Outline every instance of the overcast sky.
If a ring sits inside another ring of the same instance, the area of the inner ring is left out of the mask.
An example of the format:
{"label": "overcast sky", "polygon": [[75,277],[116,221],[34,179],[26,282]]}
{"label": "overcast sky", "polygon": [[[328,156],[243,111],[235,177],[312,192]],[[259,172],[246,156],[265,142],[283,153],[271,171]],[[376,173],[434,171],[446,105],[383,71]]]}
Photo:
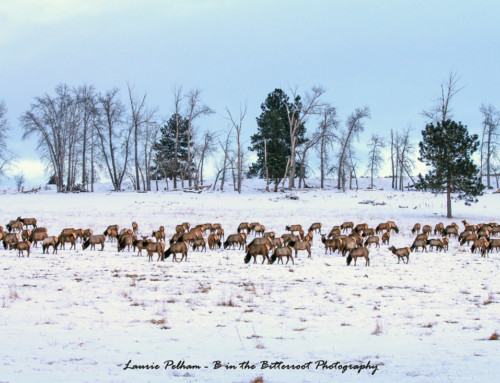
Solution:
{"label": "overcast sky", "polygon": [[[238,110],[240,104],[248,103],[248,114],[244,124],[246,147],[250,136],[256,132],[256,117],[267,94],[278,87],[288,91],[296,86],[301,94],[316,84],[327,89],[323,99],[336,107],[342,121],[355,107],[368,105],[373,116],[366,124],[365,140],[373,133],[388,135],[388,131],[412,127],[414,140],[418,141],[425,122],[419,112],[431,106],[439,94],[441,84],[451,72],[456,72],[464,89],[457,94],[452,105],[455,118],[467,125],[472,132],[480,132],[482,118],[478,108],[482,103],[490,103],[499,108],[500,1],[314,1],[144,0],[140,1],[122,0],[0,0],[0,98],[6,103],[10,128],[9,143],[18,156],[19,170],[34,181],[43,182],[47,177],[33,179],[44,170],[39,162],[34,139],[22,142],[19,116],[28,109],[34,97],[52,93],[57,83],[72,85],[91,84],[101,91],[116,87],[121,89],[124,102],[127,81],[134,86],[138,93],[147,92],[150,105],[157,105],[162,116],[172,114],[173,86],[201,89],[203,101],[215,110],[216,114],[199,121],[199,129],[225,130],[228,124],[224,109]],[[360,151],[359,162],[366,163],[365,155]],[[311,120],[310,132],[317,126]]]}

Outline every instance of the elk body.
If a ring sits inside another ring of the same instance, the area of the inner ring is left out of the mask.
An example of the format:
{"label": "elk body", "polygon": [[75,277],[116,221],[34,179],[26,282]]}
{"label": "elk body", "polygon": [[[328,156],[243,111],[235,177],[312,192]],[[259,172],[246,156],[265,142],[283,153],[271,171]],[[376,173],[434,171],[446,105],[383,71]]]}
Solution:
{"label": "elk body", "polygon": [[164,252],[164,256],[162,260],[167,258],[171,255],[173,256],[172,260],[177,261],[176,255],[181,254],[182,256],[179,262],[180,262],[185,258],[187,262],[187,256],[189,247],[187,243],[185,242],[178,242],[173,244]]}
{"label": "elk body", "polygon": [[304,241],[300,241],[296,242],[290,242],[289,246],[295,250],[295,257],[297,257],[298,253],[298,251],[307,251],[309,259],[311,256],[311,246],[310,242]]}
{"label": "elk body", "polygon": [[42,246],[43,254],[45,254],[46,250],[48,255],[49,248],[52,247],[53,247],[53,254],[56,253],[57,255],[58,238],[55,236],[51,236],[46,238],[42,240]]}
{"label": "elk body", "polygon": [[399,264],[401,259],[403,260],[403,263],[405,263],[405,257],[406,259],[406,264],[408,264],[409,260],[409,255],[411,251],[412,250],[408,247],[400,248],[397,249],[393,246],[392,245],[389,249],[393,254],[397,256],[398,260],[398,264]]}
{"label": "elk body", "polygon": [[283,265],[283,257],[287,257],[287,261],[286,263],[287,265],[290,259],[293,265],[295,263],[294,262],[292,254],[292,249],[288,246],[284,246],[286,247],[280,247],[275,249],[272,256],[271,255],[270,263],[273,264],[278,258],[278,263],[282,263]]}
{"label": "elk body", "polygon": [[95,246],[98,244],[101,244],[101,251],[103,251],[105,243],[106,237],[103,235],[92,235],[82,244],[82,248],[83,250],[88,249],[89,245],[91,250],[95,250]]}
{"label": "elk body", "polygon": [[311,224],[311,225],[308,230],[308,232],[314,232],[316,231],[321,234],[321,230],[322,224],[319,222]]}
{"label": "elk body", "polygon": [[373,244],[377,245],[375,246],[379,248],[380,248],[380,238],[377,236],[370,236],[365,240],[364,247],[368,247]]}
{"label": "elk body", "polygon": [[239,249],[245,248],[244,247],[246,242],[246,238],[245,240],[244,237],[241,233],[239,234],[233,234],[229,235],[224,243],[224,249],[226,249],[232,246],[233,246],[233,250],[237,244],[238,246],[239,244]]}
{"label": "elk body", "polygon": [[250,263],[249,262],[253,256],[254,260],[254,264],[256,261],[258,255],[262,255],[263,259],[262,260],[262,264],[264,263],[267,258],[268,264],[270,263],[269,254],[269,252],[271,248],[271,246],[269,242],[268,242],[264,244],[253,244],[252,246],[248,246],[247,249],[247,253],[244,259],[245,264],[246,263]]}
{"label": "elk body", "polygon": [[369,252],[369,250],[365,247],[361,247],[350,250],[349,254],[346,260],[347,265],[351,265],[350,264],[354,258],[354,266],[356,266],[356,260],[361,257],[365,258],[365,265],[368,266],[370,265]]}
{"label": "elk body", "polygon": [[13,245],[13,248],[18,250],[18,257],[20,257],[22,255],[24,258],[24,251],[28,252],[27,253],[27,257],[29,257],[30,253],[30,249],[31,243],[28,241],[21,241],[23,242],[18,242]]}

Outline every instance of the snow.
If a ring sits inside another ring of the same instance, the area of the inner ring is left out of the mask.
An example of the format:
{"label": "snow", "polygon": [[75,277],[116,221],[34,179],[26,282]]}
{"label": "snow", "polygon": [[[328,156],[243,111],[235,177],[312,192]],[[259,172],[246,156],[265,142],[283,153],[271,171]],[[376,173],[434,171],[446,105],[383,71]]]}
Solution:
{"label": "snow", "polygon": [[[500,253],[484,258],[452,239],[447,253],[411,253],[409,265],[399,264],[386,245],[370,249],[370,268],[360,261],[357,266],[346,266],[345,259],[336,253],[327,255],[317,233],[312,246],[312,259],[300,251],[294,265],[243,264],[244,250],[189,251],[187,262],[149,262],[131,251],[117,252],[115,243],[106,242],[105,251],[71,250],[61,250],[56,254],[42,254],[41,248],[33,248],[30,257],[18,257],[16,252],[0,249],[0,340],[0,381],[35,381],[40,382],[97,381],[104,382],[169,381],[176,376],[186,382],[215,381],[250,382],[261,375],[265,382],[388,381],[426,382],[495,381],[500,342],[486,340],[500,330],[499,285]],[[161,225],[165,226],[167,237],[172,237],[177,223],[221,223],[227,235],[235,232],[240,221],[258,221],[279,235],[285,232],[285,225],[323,222],[323,232],[345,221],[366,222],[371,226],[394,219],[401,231],[391,236],[391,246],[412,246],[412,224],[458,223],[465,218],[470,223],[499,221],[500,195],[488,193],[472,206],[454,203],[454,220],[444,219],[445,199],[442,195],[391,191],[386,178],[375,182],[386,190],[340,192],[315,188],[289,193],[264,193],[261,181],[247,180],[241,196],[232,191],[193,193],[178,191],[141,193],[109,191],[109,185],[100,185],[96,193],[58,194],[48,189],[35,194],[19,194],[8,188],[0,190],[0,224],[21,216],[36,217],[51,235],[58,235],[64,227],[91,228],[99,234],[111,223],[130,228],[132,221],[138,221],[140,234],[149,235]],[[262,369],[262,361],[308,366],[304,369]],[[338,365],[357,365],[369,363],[378,371],[339,370]],[[201,370],[164,368],[164,361],[200,366]],[[158,370],[123,370],[130,359],[132,365],[160,365]],[[216,362],[235,365],[237,369],[214,368]],[[338,362],[337,369],[316,368],[319,360],[332,367]],[[254,369],[241,368],[246,360]]]}

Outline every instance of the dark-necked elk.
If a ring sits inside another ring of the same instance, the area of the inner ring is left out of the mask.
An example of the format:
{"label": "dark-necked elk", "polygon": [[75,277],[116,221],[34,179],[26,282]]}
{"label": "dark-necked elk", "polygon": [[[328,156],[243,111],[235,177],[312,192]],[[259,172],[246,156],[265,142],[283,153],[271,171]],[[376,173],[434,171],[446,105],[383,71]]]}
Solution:
{"label": "dark-necked elk", "polygon": [[269,242],[268,242],[264,244],[254,244],[246,248],[247,253],[244,259],[245,264],[246,263],[250,263],[249,262],[253,256],[254,260],[254,264],[256,261],[258,255],[262,255],[263,258],[262,263],[263,264],[267,258],[268,264],[270,263],[269,254],[269,252],[271,248],[271,246]]}
{"label": "dark-necked elk", "polygon": [[171,254],[173,257],[172,261],[177,261],[176,255],[181,254],[182,256],[179,262],[180,262],[185,258],[187,262],[187,256],[189,247],[187,243],[185,242],[178,242],[173,244],[164,252],[164,256],[162,260],[168,258]]}
{"label": "dark-necked elk", "polygon": [[26,241],[30,238],[31,234],[31,230],[27,229],[23,230],[22,229],[21,235],[21,239],[24,241]]}
{"label": "dark-necked elk", "polygon": [[291,242],[290,241],[289,246],[295,250],[295,257],[297,257],[298,253],[298,251],[307,251],[309,259],[311,256],[311,246],[310,242],[306,241],[299,241],[297,242]]}
{"label": "dark-necked elk", "polygon": [[360,233],[350,233],[348,237],[355,239],[357,247],[361,247],[363,246],[364,238]]}
{"label": "dark-necked elk", "polygon": [[82,244],[82,248],[83,250],[88,249],[89,245],[91,250],[95,250],[95,246],[98,244],[102,245],[101,246],[101,251],[105,250],[104,249],[106,239],[104,235],[92,235]]}
{"label": "dark-necked elk", "polygon": [[127,248],[127,250],[130,251],[130,249],[133,245],[134,237],[132,234],[127,233],[120,236],[117,244],[118,252],[120,252],[125,249],[126,246]]}
{"label": "dark-necked elk", "polygon": [[319,231],[317,232],[321,234],[321,230],[322,224],[319,222],[318,222],[311,224],[311,225],[308,230],[308,232],[312,232]]}
{"label": "dark-necked elk", "polygon": [[21,232],[23,228],[23,224],[21,221],[15,220],[11,220],[6,226],[7,229],[9,233],[17,231],[17,232]]}
{"label": "dark-necked elk", "polygon": [[260,223],[258,222],[254,222],[250,223],[248,227],[249,227],[248,234],[250,234],[254,232],[254,228],[257,226],[260,226]]}
{"label": "dark-necked elk", "polygon": [[239,224],[237,231],[238,234],[244,231],[246,231],[248,233],[250,229],[249,228],[249,223],[247,222],[243,222]]}
{"label": "dark-necked elk", "polygon": [[107,229],[102,233],[107,237],[109,237],[111,241],[118,236],[119,226],[117,225],[111,225],[107,227]]}
{"label": "dark-necked elk", "polygon": [[434,235],[436,235],[438,233],[442,234],[442,233],[444,230],[444,224],[440,222],[441,223],[436,224],[434,230]]}
{"label": "dark-necked elk", "polygon": [[239,245],[239,249],[241,249],[245,247],[246,240],[241,233],[237,234],[233,234],[229,235],[224,243],[224,249],[229,249],[232,245],[234,250],[236,245]]}
{"label": "dark-necked elk", "polygon": [[387,244],[388,246],[390,239],[390,232],[387,232],[382,235],[382,244]]}
{"label": "dark-necked elk", "polygon": [[428,244],[431,251],[432,251],[434,247],[435,249],[440,251],[440,252],[444,250],[444,244],[441,238],[434,238],[432,239],[428,239],[427,242],[427,246]]}
{"label": "dark-necked elk", "polygon": [[448,225],[444,230],[442,234],[443,236],[447,236],[449,237],[453,236],[457,238],[458,238],[459,234],[458,235],[458,230],[457,226],[452,224],[453,225]]}
{"label": "dark-necked elk", "polygon": [[83,242],[83,234],[84,230],[80,228],[81,229],[76,229],[74,232],[76,239],[80,239],[81,242]]}
{"label": "dark-necked elk", "polygon": [[193,251],[195,251],[199,249],[202,251],[204,250],[206,253],[206,240],[202,237],[203,238],[198,238],[193,242],[192,247]]}
{"label": "dark-necked elk", "polygon": [[65,243],[71,243],[70,250],[73,248],[77,249],[76,248],[76,237],[74,233],[69,233],[71,234],[60,234],[58,238],[58,246],[62,244],[62,248],[65,249]]}
{"label": "dark-necked elk", "polygon": [[377,236],[370,236],[365,240],[364,247],[369,247],[373,244],[377,245],[375,246],[379,248],[380,248],[380,238]]}
{"label": "dark-necked elk", "polygon": [[37,247],[37,245],[38,241],[42,241],[48,237],[48,235],[46,231],[42,231],[34,230],[31,234],[29,240],[33,245],[33,247]]}
{"label": "dark-necked elk", "polygon": [[354,227],[353,232],[356,233],[360,232],[366,229],[368,229],[368,224],[366,223],[360,223],[362,224],[358,224]]}
{"label": "dark-necked elk", "polygon": [[480,251],[482,256],[484,257],[487,252],[489,247],[489,243],[486,238],[483,237],[475,241],[471,247],[471,252],[473,253],[477,250],[479,250]]}
{"label": "dark-necked elk", "polygon": [[460,245],[463,245],[467,243],[468,246],[470,242],[473,242],[477,240],[478,239],[478,235],[474,233],[468,232],[467,233],[467,234],[463,236],[462,237],[463,232],[461,235],[460,241]]}
{"label": "dark-necked elk", "polygon": [[156,242],[165,242],[165,231],[160,229],[164,227],[162,225],[159,230],[155,231],[152,231],[152,232],[151,236],[156,239]]}
{"label": "dark-necked elk", "polygon": [[499,253],[500,245],[500,239],[491,239],[489,242],[487,249],[488,249],[488,252],[492,252],[495,248]]}
{"label": "dark-necked elk", "polygon": [[335,237],[333,236],[339,235],[341,234],[341,230],[340,226],[334,226],[329,233],[327,237],[330,238]]}
{"label": "dark-necked elk", "polygon": [[399,229],[395,222],[393,221],[387,221],[388,227],[388,231],[396,231],[394,232],[399,233]]}
{"label": "dark-necked elk", "polygon": [[414,251],[418,249],[418,248],[422,248],[422,252],[423,251],[427,252],[427,239],[416,239],[413,243],[411,247],[411,251]]}
{"label": "dark-necked elk", "polygon": [[138,252],[137,256],[141,256],[142,254],[142,250],[146,248],[147,243],[153,243],[154,241],[148,239],[147,236],[142,236],[142,239],[140,240],[136,238],[135,237],[132,244],[134,252],[135,252],[137,248]]}
{"label": "dark-necked elk", "polygon": [[402,258],[404,264],[405,262],[405,257],[406,259],[406,264],[408,264],[409,260],[409,255],[411,251],[410,247],[398,248],[397,249],[393,246],[392,245],[389,249],[393,254],[397,256],[398,260],[398,264]]}
{"label": "dark-necked elk", "polygon": [[424,225],[422,229],[422,233],[427,235],[432,232],[432,227],[429,225]]}
{"label": "dark-necked elk", "polygon": [[298,224],[294,225],[290,225],[285,227],[288,232],[289,230],[292,234],[297,231],[298,233],[301,229],[302,231],[302,225]]}
{"label": "dark-necked elk", "polygon": [[[153,255],[155,253],[159,254],[158,255],[157,261],[162,260],[163,262],[164,258],[165,244],[162,242],[158,242],[148,241],[143,243],[144,247],[143,247],[146,251],[148,254],[148,261],[152,261]],[[188,246],[185,242],[183,245]]]}
{"label": "dark-necked elk", "polygon": [[354,266],[356,266],[356,260],[361,257],[365,258],[365,265],[368,266],[370,265],[369,252],[369,250],[365,247],[360,247],[350,250],[349,254],[346,259],[346,261],[347,265],[351,265],[350,264],[354,258]]}
{"label": "dark-necked elk", "polygon": [[209,235],[208,239],[208,243],[210,250],[215,250],[217,246],[220,250],[221,244],[221,239],[217,234],[213,234],[213,233]]}
{"label": "dark-necked elk", "polygon": [[390,229],[389,225],[386,221],[386,223],[382,223],[378,224],[376,228],[375,229],[376,234],[379,234],[384,231],[389,231]]}
{"label": "dark-necked elk", "polygon": [[37,219],[35,218],[24,218],[18,217],[17,220],[21,222],[27,228],[28,225],[32,226],[34,228],[38,227],[37,226]]}
{"label": "dark-necked elk", "polygon": [[419,223],[415,223],[411,231],[412,233],[413,234],[418,234],[421,228],[421,224]]}
{"label": "dark-necked elk", "polygon": [[19,242],[19,233],[8,233],[3,236],[3,243],[4,249],[7,249],[8,246],[10,250],[11,248],[12,250],[12,246],[17,243]]}
{"label": "dark-necked elk", "polygon": [[86,229],[83,231],[82,240],[83,241],[85,241],[90,238],[93,234],[93,230],[89,228],[90,229]]}
{"label": "dark-necked elk", "polygon": [[361,233],[362,237],[375,236],[376,232],[374,228],[366,228],[361,231]]}
{"label": "dark-necked elk", "polygon": [[58,243],[57,239],[59,239],[55,236],[51,236],[46,238],[42,240],[42,246],[43,254],[45,254],[46,250],[48,255],[49,251],[49,247],[53,247],[53,253],[57,254],[57,247]]}
{"label": "dark-necked elk", "polygon": [[271,257],[270,262],[272,265],[278,258],[278,263],[282,263],[283,265],[283,257],[287,257],[287,261],[286,263],[287,265],[290,259],[293,265],[295,263],[294,262],[292,254],[292,249],[288,246],[284,246],[286,247],[279,247],[275,249]]}
{"label": "dark-necked elk", "polygon": [[351,229],[351,231],[352,231],[354,227],[354,223],[349,221],[350,222],[344,222],[341,226],[342,231],[348,231],[346,230]]}
{"label": "dark-necked elk", "polygon": [[169,242],[170,244],[170,245],[174,243],[179,241],[180,237],[185,233],[181,232],[176,232],[172,237]]}
{"label": "dark-necked elk", "polygon": [[31,243],[28,241],[21,241],[23,242],[18,242],[14,244],[12,248],[15,249],[17,249],[19,253],[18,254],[19,258],[22,255],[24,258],[24,251],[27,251],[27,257],[29,257],[30,253],[30,249]]}
{"label": "dark-necked elk", "polygon": [[273,231],[269,232],[265,232],[264,234],[264,237],[269,237],[267,238],[274,239],[276,237],[276,233]]}
{"label": "dark-necked elk", "polygon": [[342,242],[342,240],[337,238],[331,239],[326,239],[324,234],[323,236],[322,234],[321,239],[322,242],[325,246],[325,255],[329,249],[330,253],[331,253],[338,250],[339,252]]}
{"label": "dark-necked elk", "polygon": [[192,229],[190,232],[181,234],[178,239],[178,242],[185,242],[191,245],[193,244],[195,240],[199,238],[203,238],[203,236],[202,232],[198,230]]}

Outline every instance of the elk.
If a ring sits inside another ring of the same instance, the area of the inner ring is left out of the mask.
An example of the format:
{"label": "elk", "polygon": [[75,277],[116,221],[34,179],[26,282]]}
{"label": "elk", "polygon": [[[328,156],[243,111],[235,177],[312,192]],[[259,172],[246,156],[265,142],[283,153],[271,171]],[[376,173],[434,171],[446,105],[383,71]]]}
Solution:
{"label": "elk", "polygon": [[239,249],[241,249],[245,247],[246,241],[242,235],[241,233],[239,234],[233,234],[229,235],[224,243],[224,249],[231,247],[229,246],[233,246],[233,250],[237,244],[239,245]]}
{"label": "elk", "polygon": [[458,232],[458,227],[457,229],[456,225],[448,225],[444,230],[442,234],[444,238],[444,236],[452,237],[450,236],[454,235],[457,239],[459,235]]}
{"label": "elk", "polygon": [[272,249],[275,249],[281,247],[284,243],[283,239],[281,238],[275,238],[271,240]]}
{"label": "elk", "polygon": [[289,233],[285,233],[287,234],[284,234],[280,237],[283,239],[283,243],[286,245],[288,245],[291,241],[296,242],[300,241],[300,239],[299,237]]}
{"label": "elk", "polygon": [[388,246],[390,239],[390,232],[387,232],[382,235],[382,244],[387,244]]}
{"label": "elk", "polygon": [[397,256],[398,260],[398,264],[399,264],[401,259],[403,260],[403,263],[405,263],[405,257],[406,259],[406,264],[408,264],[409,260],[409,255],[411,251],[412,250],[408,247],[400,248],[397,249],[393,246],[392,245],[389,249],[393,254]]}
{"label": "elk", "polygon": [[243,222],[239,224],[237,231],[238,234],[242,232],[242,231],[246,231],[248,233],[250,231],[249,224],[248,222]]}
{"label": "elk", "polygon": [[185,258],[187,262],[187,255],[189,247],[187,243],[185,242],[179,242],[172,244],[164,253],[164,257],[161,259],[163,260],[167,258],[171,255],[173,256],[172,260],[177,261],[176,255],[178,254],[182,254],[182,256],[179,262],[181,262]]}
{"label": "elk", "polygon": [[81,241],[83,241],[83,231],[84,233],[83,229],[76,229],[74,232],[76,239],[80,238]]}
{"label": "elk", "polygon": [[217,245],[219,249],[221,246],[221,238],[216,234],[210,234],[208,238],[208,243],[210,250],[215,250],[215,249]]}
{"label": "elk", "polygon": [[271,255],[270,263],[273,264],[278,258],[278,263],[282,263],[283,265],[283,257],[284,257],[288,258],[286,263],[287,265],[290,259],[294,265],[294,262],[292,254],[292,249],[288,246],[285,247],[280,247],[275,249],[272,256]]}
{"label": "elk", "polygon": [[141,256],[142,254],[142,250],[145,249],[147,244],[150,243],[156,243],[151,240],[148,239],[147,236],[142,236],[142,238],[143,239],[139,240],[136,238],[134,239],[132,244],[134,252],[135,252],[136,248],[138,249],[138,253],[137,256]]}
{"label": "elk", "polygon": [[224,229],[220,228],[218,230],[217,228],[216,235],[218,235],[223,241],[225,237],[225,234]]}
{"label": "elk", "polygon": [[29,257],[30,253],[30,249],[31,243],[28,241],[21,241],[23,242],[18,242],[13,245],[13,248],[18,250],[18,257],[20,257],[22,255],[24,258],[24,251],[27,251],[27,257]]}
{"label": "elk", "polygon": [[326,239],[324,234],[323,236],[322,234],[321,239],[322,242],[325,246],[325,254],[327,254],[327,251],[330,250],[330,254],[331,253],[337,250],[340,251],[340,247],[342,243],[342,240],[337,238],[333,239]]}
{"label": "elk", "polygon": [[348,266],[349,266],[352,260],[354,259],[354,266],[356,266],[356,260],[361,257],[365,258],[365,265],[368,266],[370,265],[369,252],[369,250],[365,247],[361,247],[350,250],[348,257],[346,258],[346,262]]}
{"label": "elk", "polygon": [[388,223],[381,223],[376,227],[375,231],[377,235],[378,234],[385,230],[385,231],[389,231],[390,229]]}
{"label": "elk", "polygon": [[411,247],[411,251],[414,251],[419,248],[422,248],[422,252],[423,251],[427,252],[427,239],[416,239],[413,243]]}
{"label": "elk", "polygon": [[156,242],[165,242],[165,232],[160,229],[156,231],[152,231],[152,232],[151,236],[156,239]]}
{"label": "elk", "polygon": [[44,255],[46,250],[48,255],[49,252],[49,249],[52,245],[53,249],[53,253],[57,254],[58,238],[55,236],[51,236],[46,238],[42,240],[42,247],[43,253]]}
{"label": "elk", "polygon": [[318,222],[311,224],[311,225],[308,230],[308,232],[313,232],[318,231],[319,234],[321,234],[321,230],[322,224],[319,222]]}
{"label": "elk", "polygon": [[8,246],[11,250],[13,246],[14,245],[19,242],[19,233],[8,233],[3,236],[3,243],[4,249],[7,249]]}
{"label": "elk", "polygon": [[460,245],[464,245],[466,242],[468,246],[470,242],[473,242],[477,240],[479,235],[468,232],[469,234],[466,235],[461,238]]}
{"label": "elk", "polygon": [[22,229],[21,236],[22,240],[25,241],[26,241],[30,238],[31,234],[31,230],[27,229],[23,230]]}
{"label": "elk", "polygon": [[40,231],[34,230],[31,235],[29,239],[29,241],[34,245],[32,246],[37,247],[37,245],[38,241],[42,241],[48,237],[47,232],[45,231]]}
{"label": "elk", "polygon": [[120,237],[118,241],[117,247],[119,252],[125,249],[126,246],[127,248],[127,250],[130,251],[130,247],[133,246],[134,237],[132,234],[128,234],[128,233],[121,236]]}
{"label": "elk", "polygon": [[361,223],[363,224],[359,224],[354,227],[353,232],[356,233],[360,232],[366,229],[368,229],[368,224],[366,223]]}
{"label": "elk", "polygon": [[192,245],[195,240],[199,238],[203,238],[203,236],[201,232],[193,229],[193,230],[187,233],[184,233],[178,237],[178,242],[186,242],[191,245]]}
{"label": "elk", "polygon": [[434,230],[434,235],[436,235],[438,233],[442,234],[442,233],[444,230],[444,226],[442,222],[441,222],[437,224],[436,223]]}
{"label": "elk", "polygon": [[14,231],[21,232],[24,226],[22,222],[20,221],[15,220],[11,220],[6,226],[7,229],[9,233]]}
{"label": "elk", "polygon": [[203,249],[206,253],[206,240],[203,238],[198,238],[193,242],[192,247],[193,251],[197,250],[199,247],[201,252]]}
{"label": "elk", "polygon": [[438,238],[434,238],[432,239],[428,239],[427,242],[427,246],[428,244],[431,251],[432,251],[434,247],[437,251],[439,249],[440,252],[443,251],[444,247],[444,243],[443,243],[442,239]]}
{"label": "elk", "polygon": [[422,233],[424,234],[428,234],[432,232],[432,227],[429,225],[424,225],[422,229]]}
{"label": "elk", "polygon": [[500,246],[500,239],[491,239],[488,245],[488,251],[491,252],[495,249],[499,252]]}
{"label": "elk", "polygon": [[354,225],[354,223],[352,222],[344,222],[341,226],[342,231],[348,231],[346,230],[351,229],[351,233],[352,232]]}
{"label": "elk", "polygon": [[177,231],[177,233],[173,235],[169,242],[170,244],[170,245],[174,243],[179,241],[179,240],[182,236],[185,233],[178,233]]}
{"label": "elk", "polygon": [[362,230],[362,237],[373,236],[375,236],[376,232],[375,229],[371,228],[366,228]]}
{"label": "elk", "polygon": [[285,227],[286,230],[291,232],[293,234],[296,230],[298,233],[301,229],[302,231],[302,225],[298,224],[294,225],[289,225]]}
{"label": "elk", "polygon": [[299,241],[297,242],[291,242],[290,241],[289,246],[295,250],[295,257],[297,257],[298,253],[298,251],[302,251],[304,250],[308,252],[308,258],[311,258],[311,246],[310,242],[304,241]]}
{"label": "elk", "polygon": [[476,240],[471,247],[471,252],[474,253],[476,249],[477,250],[480,250],[481,252],[482,257],[484,257],[488,250],[490,245],[486,239],[487,238],[481,238],[477,240]]}
{"label": "elk", "polygon": [[265,232],[264,234],[264,237],[269,237],[267,238],[274,239],[276,235],[277,234],[273,231],[269,232]]}
{"label": "elk", "polygon": [[394,232],[399,233],[399,230],[398,226],[394,223],[396,222],[391,221],[387,221],[388,227],[389,227],[388,231],[396,231]]}
{"label": "elk", "polygon": [[412,234],[418,234],[421,228],[421,224],[419,223],[415,223],[415,224],[412,229]]}
{"label": "elk", "polygon": [[341,234],[341,230],[339,226],[334,226],[331,230],[328,235],[328,238],[335,237],[333,236],[337,235]]}
{"label": "elk", "polygon": [[34,226],[32,227],[35,228],[37,227],[37,219],[35,218],[27,218],[21,219],[23,218],[19,217],[18,216],[17,221],[23,222],[22,223],[26,228],[27,230],[28,225]]}
{"label": "elk", "polygon": [[262,237],[258,238],[254,238],[246,247],[246,251],[248,251],[248,249],[254,245],[267,245],[272,246],[272,241],[270,238],[266,237]]}
{"label": "elk", "polygon": [[138,235],[138,226],[137,222],[133,221],[132,224],[132,229],[133,235]]}
{"label": "elk", "polygon": [[73,248],[77,249],[76,248],[76,237],[74,233],[69,233],[71,234],[60,234],[58,238],[58,246],[62,244],[62,248],[65,249],[65,243],[71,243],[70,250]]}
{"label": "elk", "polygon": [[371,246],[369,245],[375,244],[376,246],[376,247],[380,248],[380,238],[377,236],[369,236],[365,241],[364,246],[365,248]]}
{"label": "elk", "polygon": [[253,229],[254,232],[256,236],[259,235],[263,236],[263,235],[265,231],[265,226],[263,225],[256,225]]}
{"label": "elk", "polygon": [[267,258],[268,264],[270,263],[269,255],[268,255],[271,248],[270,242],[265,244],[256,244],[247,247],[247,253],[244,259],[245,264],[246,263],[250,263],[249,262],[252,257],[254,258],[254,263],[256,263],[256,259],[258,255],[262,255],[263,258],[262,263],[263,264]]}
{"label": "elk", "polygon": [[83,231],[82,240],[83,241],[85,241],[90,238],[93,234],[93,230],[89,228],[90,229],[86,229]]}
{"label": "elk", "polygon": [[346,237],[348,238],[343,239],[341,244],[341,248],[342,256],[345,256],[347,252],[357,247],[357,243],[355,238],[351,237]]}

